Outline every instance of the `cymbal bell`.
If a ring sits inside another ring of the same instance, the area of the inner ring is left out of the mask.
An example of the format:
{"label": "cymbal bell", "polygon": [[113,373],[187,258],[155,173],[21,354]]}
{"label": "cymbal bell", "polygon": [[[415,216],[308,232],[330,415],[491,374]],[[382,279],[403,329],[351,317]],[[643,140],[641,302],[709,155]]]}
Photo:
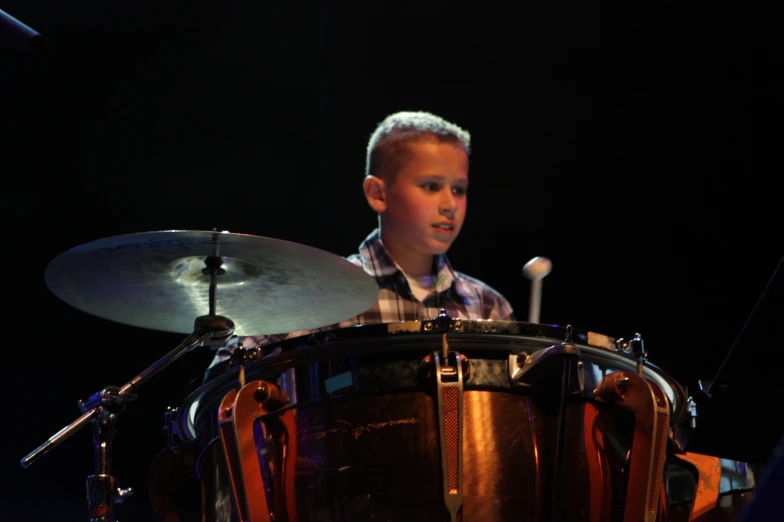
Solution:
{"label": "cymbal bell", "polygon": [[[128,325],[155,330],[187,334],[194,332],[194,319],[211,313],[210,304],[214,305],[214,314],[233,320],[237,336],[278,334],[323,327],[357,315],[368,309],[378,298],[378,287],[374,279],[361,268],[339,256],[316,248],[278,239],[236,233],[209,231],[167,230],[108,237],[77,246],[60,254],[49,263],[45,272],[45,282],[54,295],[71,306],[98,317]],[[214,298],[210,299],[211,271],[205,262],[209,259],[216,259],[220,265],[214,279]]]}

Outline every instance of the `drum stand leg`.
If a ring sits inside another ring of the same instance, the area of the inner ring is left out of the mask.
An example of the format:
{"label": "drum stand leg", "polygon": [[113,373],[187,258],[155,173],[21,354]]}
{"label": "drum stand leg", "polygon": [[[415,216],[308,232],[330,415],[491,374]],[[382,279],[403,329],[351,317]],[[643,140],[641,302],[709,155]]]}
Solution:
{"label": "drum stand leg", "polygon": [[117,414],[102,407],[94,421],[95,465],[95,474],[88,476],[86,483],[87,489],[88,508],[90,522],[111,522],[115,521],[114,510],[114,505],[121,502],[133,493],[133,488],[121,489],[116,486],[116,478],[111,475],[111,448]]}

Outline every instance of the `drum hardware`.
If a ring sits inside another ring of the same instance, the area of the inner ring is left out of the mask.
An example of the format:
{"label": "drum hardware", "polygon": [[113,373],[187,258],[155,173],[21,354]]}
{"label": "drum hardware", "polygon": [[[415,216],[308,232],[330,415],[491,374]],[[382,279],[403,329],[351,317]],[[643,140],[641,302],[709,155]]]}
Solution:
{"label": "drum hardware", "polygon": [[540,367],[542,371],[547,365],[545,361],[561,360],[559,407],[555,460],[556,464],[553,494],[552,515],[551,520],[555,522],[560,519],[561,493],[563,476],[564,446],[567,418],[567,409],[569,398],[575,386],[574,381],[575,375],[577,392],[582,393],[584,388],[584,381],[583,366],[579,358],[580,352],[577,346],[573,344],[573,331],[571,325],[567,325],[564,342],[535,352],[532,356],[525,359],[524,365],[531,358],[531,364],[521,373],[520,378],[528,374],[530,379],[534,380],[538,377],[544,377],[544,371],[538,373],[530,369]]}
{"label": "drum hardware", "polygon": [[441,308],[437,317],[433,319],[423,321],[421,327],[422,332],[437,332],[441,334],[441,356],[443,361],[447,361],[448,347],[447,333],[451,331],[460,332],[462,328],[462,320],[458,318],[453,319],[447,314],[445,309]]}
{"label": "drum hardware", "polygon": [[94,441],[95,473],[87,477],[87,494],[91,520],[102,520],[104,515],[111,512],[113,505],[121,503],[135,492],[133,488],[119,488],[115,477],[111,475],[111,459],[112,443],[117,415],[124,409],[125,403],[134,400],[137,396],[130,394],[124,397],[119,393],[119,389],[115,387],[108,387],[84,401],[79,401],[79,406],[82,412],[97,412],[93,419],[94,427]]}
{"label": "drum hardware", "polygon": [[[179,345],[121,387],[108,386],[79,404],[82,415],[21,460],[24,469],[89,423],[94,425],[95,473],[86,480],[89,522],[115,522],[114,507],[133,493],[132,488],[118,489],[116,477],[111,475],[111,454],[115,423],[124,406],[136,397],[133,392],[185,354],[200,346],[225,347],[235,334],[235,322],[218,313],[217,287],[219,277],[228,297],[225,302],[241,317],[240,329],[248,334],[277,333],[324,326],[361,313],[377,299],[377,284],[361,268],[333,254],[295,243],[214,231],[170,231],[116,236],[72,248],[49,263],[45,275],[47,285],[56,296],[76,308],[99,317],[144,328],[190,334]],[[205,303],[201,288],[207,289],[209,314],[197,317],[188,329],[185,317]],[[293,286],[306,287],[310,292],[288,292]],[[294,296],[285,300],[280,291]],[[267,305],[259,307],[260,296]]]}
{"label": "drum hardware", "polygon": [[660,506],[664,471],[670,424],[670,405],[667,397],[658,385],[641,376],[626,372],[616,371],[604,377],[593,394],[597,399],[623,408],[633,412],[635,419],[634,435],[628,474],[627,500],[624,510],[624,521],[633,521],[655,522]]}
{"label": "drum hardware", "polygon": [[176,422],[177,407],[168,407],[164,413],[164,426],[163,430],[166,436],[166,448],[174,448],[175,444],[175,437],[178,437]]}
{"label": "drum hardware", "polygon": [[554,480],[552,521],[557,521],[559,517],[560,496],[562,479],[563,449],[566,427],[567,406],[570,395],[584,393],[584,371],[579,348],[573,344],[573,333],[571,325],[567,325],[564,342],[540,349],[530,354],[526,352],[511,352],[508,357],[508,374],[510,382],[515,385],[530,387],[549,395],[557,386],[558,408],[558,422],[555,459],[556,463],[556,475]]}
{"label": "drum hardware", "polygon": [[[636,420],[635,413],[594,398],[591,392],[609,371],[623,371],[636,378],[636,362],[592,333],[574,329],[572,333],[584,367],[585,397],[570,394],[562,457],[556,465],[559,393],[534,386],[510,386],[507,368],[509,351],[533,353],[566,340],[566,328],[554,325],[462,320],[459,331],[448,332],[449,360],[444,364],[441,337],[415,320],[402,324],[374,324],[335,330],[329,342],[313,344],[308,336],[274,343],[281,356],[247,363],[247,381],[261,380],[276,382],[279,375],[291,375],[291,388],[280,382],[291,402],[256,419],[257,434],[256,449],[269,509],[259,520],[267,520],[272,512],[283,522],[285,513],[275,505],[283,478],[268,472],[279,453],[290,451],[273,438],[273,425],[289,410],[296,416],[296,429],[286,432],[297,439],[297,520],[369,520],[371,516],[394,522],[450,519],[445,502],[441,433],[445,433],[438,410],[434,351],[443,366],[458,366],[471,369],[470,381],[463,371],[462,502],[456,516],[465,520],[515,521],[523,511],[538,520],[553,520],[553,492],[557,470],[561,470],[561,502],[558,520],[623,520]],[[206,520],[222,519],[218,498],[231,503],[232,521],[239,521],[221,443],[218,416],[221,400],[237,383],[237,374],[229,371],[205,383],[179,407],[179,431],[183,436],[203,442],[199,471],[206,502]],[[678,382],[651,364],[645,366],[646,375],[671,400],[672,418],[682,417],[687,395]],[[336,396],[323,386],[326,381],[350,368],[359,376],[351,393]],[[432,380],[423,385],[421,370],[423,351],[430,354],[424,363]],[[560,381],[555,365],[550,380]],[[295,387],[303,400],[292,399]]]}
{"label": "drum hardware", "polygon": [[246,367],[248,363],[260,360],[264,357],[264,351],[259,347],[245,348],[241,343],[237,343],[236,347],[232,351],[232,353],[229,359],[229,368],[238,368],[238,381],[240,388],[246,385]]}
{"label": "drum hardware", "polygon": [[257,360],[261,358],[261,350],[256,347],[248,349],[244,347],[241,343],[238,343],[234,350],[233,350],[229,360],[229,367],[238,367],[238,380],[240,388],[246,385],[246,374],[245,376],[246,365],[248,362]]}
{"label": "drum hardware", "polygon": [[689,424],[689,427],[693,429],[696,428],[697,409],[697,405],[695,400],[694,400],[693,396],[689,396],[688,399]]}
{"label": "drum hardware", "polygon": [[[290,402],[284,391],[276,384],[261,380],[248,383],[238,390],[230,390],[222,400],[218,413],[220,434],[238,516],[242,522],[271,522],[277,520],[296,521],[295,468],[298,453],[295,421],[293,410],[285,410],[277,415],[268,415],[284,407]],[[259,417],[264,417],[261,423],[265,444],[273,448],[270,464],[275,484],[265,485],[254,426]],[[272,510],[266,494],[257,493],[273,490]]]}
{"label": "drum hardware", "polygon": [[441,354],[434,352],[433,357],[438,410],[443,489],[444,501],[450,514],[451,521],[456,522],[458,512],[462,506],[463,496],[463,414],[464,410],[463,377],[463,364],[459,352],[448,352],[447,358],[442,361]]}
{"label": "drum hardware", "polygon": [[[433,354],[429,354],[423,358],[421,365],[423,377],[426,379],[430,379],[434,377],[435,365]],[[465,355],[455,352],[450,352],[454,359],[460,362],[462,373],[462,377],[464,382],[468,381],[470,376],[470,364],[469,360]],[[442,366],[441,371],[447,373],[456,378],[456,373],[455,364],[453,363]]]}
{"label": "drum hardware", "polygon": [[50,450],[61,443],[90,422],[94,424],[95,462],[95,474],[88,477],[87,484],[88,510],[90,522],[114,522],[114,504],[120,503],[131,494],[132,489],[120,489],[116,487],[117,479],[111,475],[111,454],[115,423],[119,414],[124,408],[126,404],[136,398],[134,391],[144,383],[170,365],[181,356],[198,346],[209,344],[214,336],[218,345],[231,335],[231,321],[219,316],[204,316],[195,320],[194,333],[187,337],[180,345],[121,387],[109,386],[94,394],[86,400],[78,402],[83,413],[78,419],[55,434],[47,441],[25,457],[21,462],[22,467],[28,467]]}
{"label": "drum hardware", "polygon": [[689,396],[686,404],[687,412],[684,421],[677,425],[675,425],[671,431],[671,439],[678,452],[684,452],[689,439],[696,427],[697,421],[697,404],[693,397],[694,396]]}
{"label": "drum hardware", "polygon": [[[564,342],[546,347],[529,354],[525,352],[511,352],[508,357],[509,380],[514,385],[531,387],[545,394],[553,391],[557,387],[556,395],[559,399],[558,414],[558,426],[555,457],[556,463],[556,473],[553,497],[553,512],[551,520],[556,522],[559,518],[560,495],[562,478],[563,448],[565,436],[568,399],[570,395],[584,393],[584,366],[579,357],[580,353],[579,348],[572,343],[572,333],[571,326],[567,326],[566,338]],[[560,379],[556,378],[560,373]]]}
{"label": "drum hardware", "polygon": [[435,377],[436,385],[437,409],[439,436],[439,444],[441,456],[443,497],[452,522],[456,521],[463,502],[463,420],[464,404],[463,383],[470,365],[467,358],[455,351],[450,351],[447,336],[450,331],[461,331],[462,321],[450,317],[443,307],[436,318],[423,322],[422,331],[441,333],[440,350],[426,356],[421,364],[428,378]]}
{"label": "drum hardware", "polygon": [[[555,383],[551,375],[553,371],[561,371],[564,362],[570,366],[569,393],[580,394],[584,392],[584,372],[583,363],[579,359],[580,353],[579,348],[572,343],[571,326],[567,326],[567,330],[565,342],[549,346],[530,353],[523,351],[510,353],[508,357],[508,375],[510,383],[521,386],[534,386],[540,389],[550,389]],[[572,380],[571,375],[577,378]]]}
{"label": "drum hardware", "polygon": [[180,436],[177,427],[177,418],[178,408],[168,406],[164,414],[163,430],[165,435],[165,448],[155,456],[151,465],[148,480],[149,497],[156,520],[171,520],[172,514],[181,515],[180,507],[177,502],[177,483],[193,478],[196,474],[197,460],[199,450],[197,442]]}
{"label": "drum hardware", "polygon": [[637,362],[637,372],[639,376],[643,376],[644,374],[643,366],[648,354],[644,346],[644,342],[640,333],[635,333],[634,337],[628,342],[621,338],[616,341],[616,349],[621,352],[629,354],[636,358]]}
{"label": "drum hardware", "polygon": [[436,318],[429,320],[423,321],[420,328],[422,332],[435,332],[441,334],[440,352],[436,352],[427,355],[422,361],[421,366],[426,379],[432,378],[435,364],[434,359],[435,353],[439,353],[440,357],[440,371],[443,378],[450,382],[457,381],[457,361],[459,361],[462,374],[462,379],[466,380],[470,372],[470,365],[468,359],[464,356],[454,351],[453,359],[454,363],[450,364],[450,354],[447,333],[452,332],[460,332],[462,329],[462,320],[459,318],[452,319],[443,307]]}

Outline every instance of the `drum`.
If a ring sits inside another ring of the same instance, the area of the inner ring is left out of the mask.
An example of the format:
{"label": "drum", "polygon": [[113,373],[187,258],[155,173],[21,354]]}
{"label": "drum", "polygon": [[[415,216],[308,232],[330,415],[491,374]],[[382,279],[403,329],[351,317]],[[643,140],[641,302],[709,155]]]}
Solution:
{"label": "drum", "polygon": [[213,378],[191,395],[178,410],[178,433],[201,448],[197,466],[203,521],[441,521],[554,521],[666,520],[666,491],[660,480],[667,460],[669,430],[688,419],[688,399],[684,387],[651,363],[640,364],[610,336],[565,327],[506,321],[417,321],[352,327],[285,341],[275,346],[274,354]]}

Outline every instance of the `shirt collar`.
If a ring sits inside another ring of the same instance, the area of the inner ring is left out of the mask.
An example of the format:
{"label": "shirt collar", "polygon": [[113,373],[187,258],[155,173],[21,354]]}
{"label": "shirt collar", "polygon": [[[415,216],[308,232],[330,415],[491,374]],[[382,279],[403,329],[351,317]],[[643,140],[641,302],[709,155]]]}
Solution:
{"label": "shirt collar", "polygon": [[[359,247],[360,256],[366,272],[375,277],[387,277],[397,275],[404,277],[403,273],[385,248],[380,236],[380,230],[376,227],[366,238]],[[437,255],[436,264],[437,268],[436,291],[440,293],[448,290],[456,279],[454,271],[445,254]]]}

